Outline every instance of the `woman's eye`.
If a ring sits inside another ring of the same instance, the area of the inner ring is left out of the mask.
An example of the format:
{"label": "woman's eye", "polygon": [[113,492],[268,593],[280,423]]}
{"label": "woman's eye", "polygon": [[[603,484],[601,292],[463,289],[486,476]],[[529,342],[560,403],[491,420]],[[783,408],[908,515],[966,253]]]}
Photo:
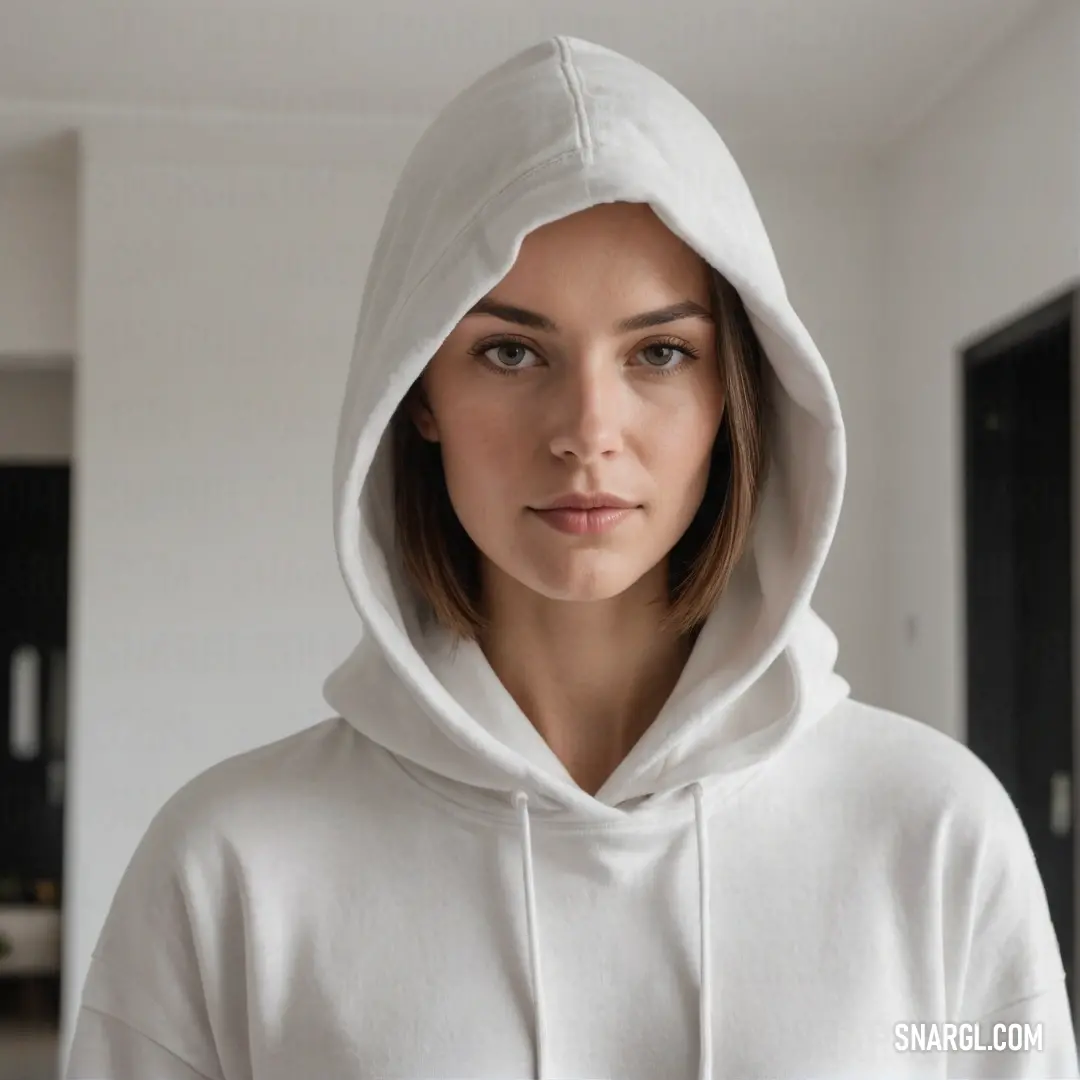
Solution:
{"label": "woman's eye", "polygon": [[[490,345],[486,348],[480,347],[471,351],[482,356],[496,370],[503,373],[510,373],[531,368],[530,357],[536,359],[534,351],[522,343],[510,339]],[[644,366],[660,374],[672,373],[680,369],[696,355],[690,348],[668,343],[652,343],[641,348],[636,356],[644,359]]]}
{"label": "woman's eye", "polygon": [[524,366],[524,359],[532,352],[528,348],[521,344],[513,342],[505,342],[485,350],[484,355],[496,366],[514,369]]}
{"label": "woman's eye", "polygon": [[662,368],[666,367],[679,366],[671,362],[676,358],[685,359],[686,355],[683,350],[673,345],[661,344],[653,344],[645,347],[642,351],[649,366]]}

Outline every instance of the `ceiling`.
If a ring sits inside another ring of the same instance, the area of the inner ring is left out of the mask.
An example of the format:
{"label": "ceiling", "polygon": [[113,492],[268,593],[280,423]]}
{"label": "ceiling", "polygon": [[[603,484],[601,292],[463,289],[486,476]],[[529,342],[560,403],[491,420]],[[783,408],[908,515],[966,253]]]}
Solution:
{"label": "ceiling", "polygon": [[777,143],[884,145],[919,119],[939,98],[1048,0],[287,0],[0,0],[0,137],[48,134],[50,124],[72,125],[89,110],[217,112],[338,119],[366,114],[428,116],[452,93],[520,48],[557,32],[608,44],[654,68],[692,97],[727,135]]}

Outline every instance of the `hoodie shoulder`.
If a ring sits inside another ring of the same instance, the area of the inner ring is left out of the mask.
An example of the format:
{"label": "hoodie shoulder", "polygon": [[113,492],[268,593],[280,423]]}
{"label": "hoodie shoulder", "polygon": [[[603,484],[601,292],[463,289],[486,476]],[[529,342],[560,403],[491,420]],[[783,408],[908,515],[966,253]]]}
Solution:
{"label": "hoodie shoulder", "polygon": [[[335,776],[357,781],[355,754],[365,754],[370,744],[337,717],[223,760],[193,777],[168,798],[151,819],[122,874],[93,953],[94,960],[139,984],[139,970],[152,983],[161,975],[164,986],[172,976],[157,969],[161,963],[181,969],[192,962],[195,939],[217,937],[221,927],[240,923],[244,915],[237,903],[243,866],[280,867],[282,844],[327,820],[325,799],[335,797]],[[176,951],[172,957],[154,942],[171,941]]]}
{"label": "hoodie shoulder", "polygon": [[862,792],[912,825],[933,826],[933,837],[950,845],[952,850],[967,849],[981,861],[971,869],[988,869],[987,855],[995,851],[999,858],[1033,864],[1029,840],[1017,806],[997,775],[971,748],[957,738],[921,720],[847,698],[819,722],[806,747],[811,755],[820,754],[845,776],[844,786]]}
{"label": "hoodie shoulder", "polygon": [[338,716],[316,723],[291,734],[222,759],[189,779],[166,800],[156,816],[166,823],[197,830],[200,826],[213,828],[220,827],[222,816],[259,804],[264,797],[282,799],[310,788],[324,787],[327,780],[347,766],[350,755],[363,751],[364,739]]}
{"label": "hoodie shoulder", "polygon": [[997,776],[967,745],[951,735],[919,719],[848,698],[818,723],[815,732],[848,765],[859,764],[872,783],[906,796],[907,805],[925,804],[951,808],[954,812],[979,819],[988,814],[993,817],[1008,812],[1012,802]]}
{"label": "hoodie shoulder", "polygon": [[821,740],[810,752],[837,759],[847,782],[832,773],[833,782],[849,784],[860,806],[873,808],[873,817],[884,825],[874,833],[894,845],[901,872],[923,874],[926,902],[939,912],[945,970],[952,974],[950,997],[956,1019],[973,1022],[1028,998],[1060,989],[1065,973],[1042,876],[1021,812],[998,777],[967,745],[924,722],[849,699],[819,724]]}
{"label": "hoodie shoulder", "polygon": [[164,844],[170,851],[198,856],[223,844],[255,844],[272,829],[275,820],[297,822],[297,813],[310,812],[317,800],[324,800],[343,784],[353,788],[361,782],[358,773],[374,748],[372,743],[339,716],[318,722],[291,734],[222,759],[193,776],[170,795],[153,816],[139,847]]}
{"label": "hoodie shoulder", "polygon": [[371,745],[336,717],[221,761],[188,780],[156,811],[124,870],[94,947],[81,999],[71,1075],[107,1075],[111,1061],[154,1061],[155,1075],[218,1079],[246,1060],[244,1009],[245,873],[252,867],[268,868],[269,878],[291,872],[279,849],[290,829],[297,834],[328,818],[322,804],[335,776],[355,767],[353,756]]}

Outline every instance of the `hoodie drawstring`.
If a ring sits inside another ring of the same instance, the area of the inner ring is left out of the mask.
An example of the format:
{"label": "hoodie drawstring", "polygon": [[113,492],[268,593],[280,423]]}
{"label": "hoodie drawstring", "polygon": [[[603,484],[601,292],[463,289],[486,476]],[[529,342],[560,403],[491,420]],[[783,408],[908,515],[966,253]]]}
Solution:
{"label": "hoodie drawstring", "polygon": [[700,962],[699,1021],[699,1080],[711,1080],[713,1059],[712,1030],[712,975],[710,861],[706,814],[704,808],[704,789],[700,783],[693,783],[692,788],[695,805],[699,877],[700,939],[701,956]]}
{"label": "hoodie drawstring", "polygon": [[[699,782],[692,785],[695,809],[699,881],[700,962],[699,1021],[699,1080],[711,1080],[713,1060],[712,1017],[712,974],[710,869],[707,819],[704,808],[704,788]],[[546,1080],[547,1041],[545,1005],[541,973],[540,942],[537,914],[528,796],[524,791],[519,790],[513,793],[513,803],[518,812],[522,848],[526,918],[535,1025],[536,1079]]]}
{"label": "hoodie drawstring", "polygon": [[526,915],[529,955],[535,1023],[536,1080],[546,1080],[546,1022],[541,969],[539,934],[536,909],[536,902],[528,798],[525,792],[518,790],[514,795],[514,805],[518,810],[522,845]]}

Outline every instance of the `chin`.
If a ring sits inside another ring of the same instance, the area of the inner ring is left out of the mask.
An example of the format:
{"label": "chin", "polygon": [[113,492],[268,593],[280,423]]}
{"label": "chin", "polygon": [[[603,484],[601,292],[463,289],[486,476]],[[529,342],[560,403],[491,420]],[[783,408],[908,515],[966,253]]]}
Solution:
{"label": "chin", "polygon": [[621,548],[594,546],[567,550],[557,543],[537,544],[533,537],[526,537],[525,542],[493,544],[486,549],[480,546],[487,564],[497,575],[547,599],[568,602],[598,602],[614,599],[638,585],[650,587],[642,580],[660,571],[663,554],[643,549],[640,544],[622,544]]}
{"label": "chin", "polygon": [[645,571],[634,567],[610,565],[611,559],[608,566],[601,566],[571,565],[520,568],[522,572],[514,575],[520,582],[533,591],[550,599],[572,602],[604,601],[621,595],[637,582]]}
{"label": "chin", "polygon": [[597,586],[590,586],[568,587],[563,589],[541,588],[533,589],[550,600],[578,603],[607,601],[621,595],[629,589],[634,582],[628,582],[622,586],[602,588]]}

